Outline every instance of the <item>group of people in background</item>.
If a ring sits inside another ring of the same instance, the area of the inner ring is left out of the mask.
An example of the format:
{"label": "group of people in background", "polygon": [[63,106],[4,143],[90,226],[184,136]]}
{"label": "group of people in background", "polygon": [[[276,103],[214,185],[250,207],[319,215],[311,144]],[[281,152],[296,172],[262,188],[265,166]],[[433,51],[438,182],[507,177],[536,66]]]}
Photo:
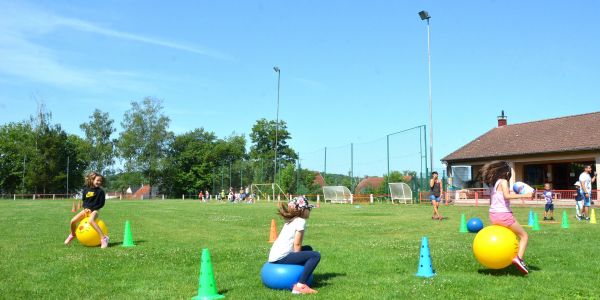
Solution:
{"label": "group of people in background", "polygon": [[211,195],[208,190],[204,191],[200,191],[198,195],[198,199],[203,202],[211,201],[209,200],[214,199],[218,201],[225,201],[225,198],[228,202],[237,203],[241,202],[250,203],[254,203],[254,195],[250,193],[249,189],[248,187],[240,188],[239,192],[235,191],[233,187],[230,187],[228,193],[226,194],[224,189],[219,193],[215,194],[211,199]]}

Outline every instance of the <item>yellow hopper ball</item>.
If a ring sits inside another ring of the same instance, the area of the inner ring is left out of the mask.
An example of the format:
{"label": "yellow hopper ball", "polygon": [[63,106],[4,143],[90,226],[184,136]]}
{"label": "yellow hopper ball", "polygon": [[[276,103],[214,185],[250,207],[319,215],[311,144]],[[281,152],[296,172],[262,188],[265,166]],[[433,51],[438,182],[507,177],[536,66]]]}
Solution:
{"label": "yellow hopper ball", "polygon": [[[89,216],[81,220],[77,227],[76,232],[76,236],[80,243],[86,246],[93,247],[100,245],[101,241],[100,240],[100,236],[94,228],[89,222]],[[97,223],[101,230],[105,235],[108,233],[108,229],[103,221],[99,219],[96,219],[96,223]]]}
{"label": "yellow hopper ball", "polygon": [[519,243],[515,234],[509,229],[505,227],[496,225],[491,225],[478,232],[473,242],[473,251],[476,258],[482,265],[492,269],[501,269],[510,265],[513,258],[517,256],[519,247]]}

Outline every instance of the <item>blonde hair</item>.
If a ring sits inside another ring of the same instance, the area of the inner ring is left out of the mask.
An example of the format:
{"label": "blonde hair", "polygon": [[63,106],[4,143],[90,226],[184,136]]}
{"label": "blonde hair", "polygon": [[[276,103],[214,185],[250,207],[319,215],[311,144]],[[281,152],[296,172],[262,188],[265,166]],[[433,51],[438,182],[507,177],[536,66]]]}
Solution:
{"label": "blonde hair", "polygon": [[104,180],[104,176],[96,172],[91,172],[86,176],[85,181],[85,186],[89,188],[94,188],[93,183],[96,177],[100,177]]}
{"label": "blonde hair", "polygon": [[290,207],[287,202],[284,202],[279,204],[279,206],[277,214],[281,216],[284,220],[287,223],[291,222],[294,218],[299,217],[306,219],[308,218],[310,213],[310,209],[306,208],[297,209],[293,208]]}

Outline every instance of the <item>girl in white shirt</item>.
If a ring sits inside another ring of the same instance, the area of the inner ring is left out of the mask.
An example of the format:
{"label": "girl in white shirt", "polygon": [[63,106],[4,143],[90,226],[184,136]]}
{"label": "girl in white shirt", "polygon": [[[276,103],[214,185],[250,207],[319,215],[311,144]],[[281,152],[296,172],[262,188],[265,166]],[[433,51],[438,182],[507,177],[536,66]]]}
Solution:
{"label": "girl in white shirt", "polygon": [[306,227],[306,219],[308,219],[313,206],[308,204],[307,200],[301,196],[291,200],[287,203],[281,203],[278,212],[284,219],[285,223],[278,237],[275,241],[270,251],[268,261],[271,263],[303,265],[304,269],[299,279],[298,283],[294,284],[292,291],[293,294],[311,294],[318,292],[307,285],[307,281],[319,263],[321,256],[319,252],[313,251],[312,247],[306,245],[302,247],[302,243]]}

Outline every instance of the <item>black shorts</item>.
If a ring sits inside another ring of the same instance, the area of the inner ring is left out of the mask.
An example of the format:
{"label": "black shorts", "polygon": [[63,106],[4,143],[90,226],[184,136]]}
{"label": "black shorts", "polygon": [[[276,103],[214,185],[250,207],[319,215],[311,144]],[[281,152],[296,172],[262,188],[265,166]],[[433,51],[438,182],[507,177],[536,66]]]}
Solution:
{"label": "black shorts", "polygon": [[545,204],[545,210],[546,212],[550,211],[554,211],[554,204],[552,203],[549,203]]}

